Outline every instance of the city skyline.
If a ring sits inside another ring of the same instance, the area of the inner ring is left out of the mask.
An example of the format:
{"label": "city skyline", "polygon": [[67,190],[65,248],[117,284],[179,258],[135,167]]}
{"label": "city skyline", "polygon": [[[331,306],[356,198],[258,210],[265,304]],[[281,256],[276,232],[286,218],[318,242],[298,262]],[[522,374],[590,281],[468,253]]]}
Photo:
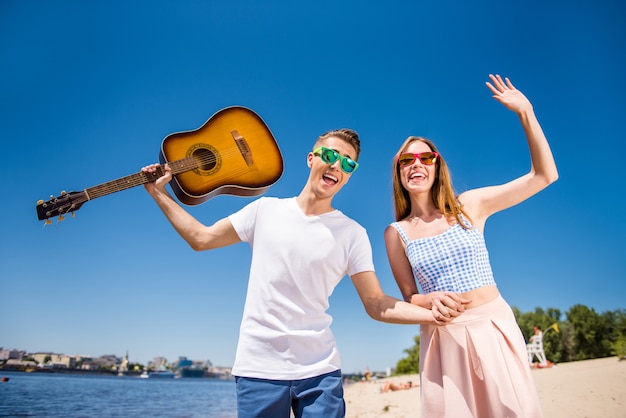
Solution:
{"label": "city skyline", "polygon": [[[162,363],[164,359],[166,364],[173,364],[189,357],[180,354],[175,360],[170,360],[169,358],[162,356],[157,356],[145,363],[134,361],[132,359],[131,353],[127,352],[122,355],[114,353],[105,353],[97,355],[82,353],[76,353],[45,351],[41,351],[31,352],[24,349],[0,347],[0,360],[6,360],[11,357],[2,357],[7,354],[4,352],[17,352],[22,353],[23,356],[28,357],[46,355],[68,356],[76,358],[88,358],[92,359],[101,358],[114,357],[121,362],[124,358],[128,358],[129,362],[135,364],[141,364],[145,366],[156,363]],[[213,365],[210,359],[205,358],[203,359],[188,359],[195,362],[202,362],[208,364]],[[226,367],[228,366],[223,366],[215,365],[215,367]]]}

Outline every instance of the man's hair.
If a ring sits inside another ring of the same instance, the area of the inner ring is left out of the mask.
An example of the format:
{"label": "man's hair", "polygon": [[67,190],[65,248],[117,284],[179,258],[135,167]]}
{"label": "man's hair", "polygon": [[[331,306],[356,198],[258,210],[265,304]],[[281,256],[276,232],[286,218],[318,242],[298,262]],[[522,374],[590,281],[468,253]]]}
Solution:
{"label": "man's hair", "polygon": [[360,144],[360,140],[357,132],[354,130],[346,128],[341,128],[343,129],[331,130],[326,132],[318,137],[316,144],[330,137],[335,137],[343,140],[351,145],[355,150],[357,154],[353,157],[357,162],[361,151]]}

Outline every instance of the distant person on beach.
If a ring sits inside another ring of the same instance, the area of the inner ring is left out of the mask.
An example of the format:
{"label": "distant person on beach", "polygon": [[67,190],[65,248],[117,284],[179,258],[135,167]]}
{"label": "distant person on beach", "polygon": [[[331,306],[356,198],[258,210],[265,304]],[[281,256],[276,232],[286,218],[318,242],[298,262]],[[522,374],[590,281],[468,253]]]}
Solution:
{"label": "distant person on beach", "polygon": [[[393,166],[393,192],[396,221],[385,229],[385,240],[391,268],[405,301],[427,308],[445,292],[457,292],[470,301],[462,315],[445,324],[427,324],[420,327],[420,373],[422,397],[422,417],[543,417],[527,358],[525,341],[510,307],[500,294],[494,280],[483,233],[486,220],[495,213],[511,207],[529,198],[557,180],[558,173],[550,147],[528,99],[506,78],[490,75],[490,82],[486,83],[494,98],[519,117],[529,145],[531,168],[527,174],[504,184],[468,190],[456,196],[445,159],[432,142],[426,138],[411,136],[402,145],[395,156]],[[471,149],[466,155],[477,165],[490,158],[489,149],[481,149],[480,141],[468,142]]]}
{"label": "distant person on beach", "polygon": [[536,340],[542,339],[542,335],[543,335],[542,331],[536,326],[533,327],[534,331],[534,335],[530,337],[529,341],[532,343]]}
{"label": "distant person on beach", "polygon": [[[332,318],[327,313],[331,292],[344,276],[349,275],[368,314],[376,320],[392,323],[441,325],[447,323],[462,312],[462,301],[459,295],[452,293],[446,296],[446,303],[460,305],[453,313],[440,304],[430,309],[417,306],[384,294],[374,270],[371,245],[365,229],[332,206],[332,200],[357,170],[360,151],[360,140],[356,131],[342,129],[327,132],[319,137],[305,159],[310,171],[306,183],[298,196],[289,198],[260,197],[238,211],[209,226],[203,225],[173,200],[165,187],[172,178],[171,169],[166,165],[165,175],[144,186],[178,233],[195,250],[209,250],[246,241],[253,248],[247,295],[241,325],[236,357],[232,373],[236,378],[238,417],[289,417],[291,409],[296,417],[343,417],[345,413],[340,359],[335,339],[330,328]],[[156,173],[158,164],[143,167],[143,172]]]}
{"label": "distant person on beach", "polygon": [[381,388],[380,392],[383,393],[390,391],[395,391],[411,389],[413,385],[412,381],[408,381],[407,383],[403,383],[397,384],[390,382],[385,383],[383,387]]}

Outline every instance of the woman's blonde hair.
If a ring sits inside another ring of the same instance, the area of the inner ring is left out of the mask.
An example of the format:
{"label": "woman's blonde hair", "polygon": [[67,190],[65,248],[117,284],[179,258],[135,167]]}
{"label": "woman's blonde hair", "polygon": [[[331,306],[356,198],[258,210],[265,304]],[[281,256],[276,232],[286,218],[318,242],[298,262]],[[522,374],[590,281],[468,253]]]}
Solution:
{"label": "woman's blonde hair", "polygon": [[409,136],[404,142],[394,157],[392,167],[392,176],[393,196],[396,222],[402,220],[409,216],[411,212],[411,203],[409,194],[403,186],[401,182],[400,173],[401,169],[398,162],[398,158],[413,142],[420,141],[428,145],[433,152],[437,152],[438,156],[436,162],[436,176],[431,191],[431,197],[434,204],[450,222],[454,218],[462,227],[467,228],[466,222],[461,219],[461,214],[470,222],[472,221],[464,211],[455,194],[449,170],[445,160],[432,141],[423,137]]}

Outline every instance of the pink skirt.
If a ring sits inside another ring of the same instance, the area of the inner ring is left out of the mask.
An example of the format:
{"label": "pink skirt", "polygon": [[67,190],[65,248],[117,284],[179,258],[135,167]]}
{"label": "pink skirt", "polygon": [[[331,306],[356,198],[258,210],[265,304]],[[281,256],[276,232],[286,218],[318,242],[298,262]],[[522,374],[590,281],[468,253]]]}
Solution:
{"label": "pink skirt", "polygon": [[536,418],[543,416],[528,361],[525,341],[510,307],[501,296],[476,308],[469,309],[446,326],[420,325],[420,370],[422,418],[452,417],[499,418],[511,417]]}

